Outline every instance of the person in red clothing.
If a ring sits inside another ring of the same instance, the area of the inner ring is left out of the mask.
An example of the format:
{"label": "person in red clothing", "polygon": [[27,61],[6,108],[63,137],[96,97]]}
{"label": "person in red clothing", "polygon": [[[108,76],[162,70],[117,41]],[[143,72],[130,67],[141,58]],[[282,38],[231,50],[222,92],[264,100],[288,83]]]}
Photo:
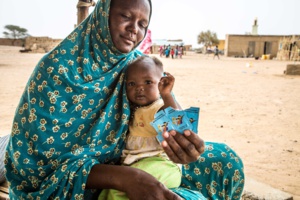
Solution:
{"label": "person in red clothing", "polygon": [[175,53],[173,48],[172,48],[170,53],[173,60],[174,56],[174,52]]}

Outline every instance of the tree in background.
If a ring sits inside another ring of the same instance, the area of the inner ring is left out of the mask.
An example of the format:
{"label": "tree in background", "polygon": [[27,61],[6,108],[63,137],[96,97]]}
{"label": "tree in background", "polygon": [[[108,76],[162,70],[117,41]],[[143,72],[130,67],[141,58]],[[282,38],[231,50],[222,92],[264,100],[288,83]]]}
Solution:
{"label": "tree in background", "polygon": [[28,32],[27,34],[27,29],[14,25],[7,25],[3,28],[7,29],[7,31],[4,31],[3,34],[4,34],[6,38],[19,39],[25,38],[29,36]]}
{"label": "tree in background", "polygon": [[219,40],[216,33],[214,32],[210,32],[212,31],[208,30],[205,32],[201,32],[198,36],[198,44],[203,44],[207,50],[207,47],[214,45],[218,45],[219,44]]}

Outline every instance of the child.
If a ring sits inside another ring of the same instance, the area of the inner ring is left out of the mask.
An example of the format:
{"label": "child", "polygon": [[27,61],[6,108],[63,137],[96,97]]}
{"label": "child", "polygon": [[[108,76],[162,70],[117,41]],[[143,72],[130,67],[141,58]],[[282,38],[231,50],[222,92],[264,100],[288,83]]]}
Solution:
{"label": "child", "polygon": [[215,57],[215,56],[219,57],[217,58],[220,59],[219,54],[219,50],[217,45],[215,48],[213,60]]}
{"label": "child", "polygon": [[179,57],[178,56],[178,47],[179,49],[178,45],[176,45],[175,52],[175,58]]}
{"label": "child", "polygon": [[[163,71],[163,65],[157,58],[153,57],[141,56],[128,66],[126,73],[126,91],[127,97],[130,102],[132,112],[131,120],[129,126],[129,133],[127,137],[126,147],[122,154],[122,161],[123,165],[126,165],[146,171],[147,173],[151,174],[168,188],[174,188],[179,186],[181,182],[181,171],[179,166],[168,159],[156,137],[157,134],[155,130],[149,123],[154,120],[154,116],[157,112],[170,106],[175,109],[179,109],[179,106],[174,99],[171,93],[175,80],[171,74]],[[128,199],[125,193],[117,190],[104,190],[99,197],[99,200],[107,199],[110,200],[114,199],[123,200]]]}
{"label": "child", "polygon": [[181,46],[180,45],[178,52],[179,59],[180,58],[182,58],[183,51],[183,47]]}
{"label": "child", "polygon": [[171,50],[171,55],[172,59],[174,59],[174,55],[175,53],[173,47]]}

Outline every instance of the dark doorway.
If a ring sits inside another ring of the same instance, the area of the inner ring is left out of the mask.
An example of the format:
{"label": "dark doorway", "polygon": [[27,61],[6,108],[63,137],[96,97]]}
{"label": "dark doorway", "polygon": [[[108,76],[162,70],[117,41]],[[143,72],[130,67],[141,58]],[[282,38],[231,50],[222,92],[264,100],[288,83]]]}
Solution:
{"label": "dark doorway", "polygon": [[255,56],[255,41],[249,41],[248,46],[248,56],[253,57]]}
{"label": "dark doorway", "polygon": [[264,45],[264,54],[271,54],[272,46],[272,42],[265,42]]}

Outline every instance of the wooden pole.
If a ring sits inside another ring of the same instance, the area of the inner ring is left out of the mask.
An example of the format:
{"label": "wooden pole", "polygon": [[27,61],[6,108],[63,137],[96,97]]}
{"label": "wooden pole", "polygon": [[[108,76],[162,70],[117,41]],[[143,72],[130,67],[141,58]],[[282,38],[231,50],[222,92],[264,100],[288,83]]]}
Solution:
{"label": "wooden pole", "polygon": [[77,26],[85,19],[88,17],[89,13],[89,8],[90,6],[94,6],[95,4],[95,2],[91,0],[79,0],[77,6]]}

